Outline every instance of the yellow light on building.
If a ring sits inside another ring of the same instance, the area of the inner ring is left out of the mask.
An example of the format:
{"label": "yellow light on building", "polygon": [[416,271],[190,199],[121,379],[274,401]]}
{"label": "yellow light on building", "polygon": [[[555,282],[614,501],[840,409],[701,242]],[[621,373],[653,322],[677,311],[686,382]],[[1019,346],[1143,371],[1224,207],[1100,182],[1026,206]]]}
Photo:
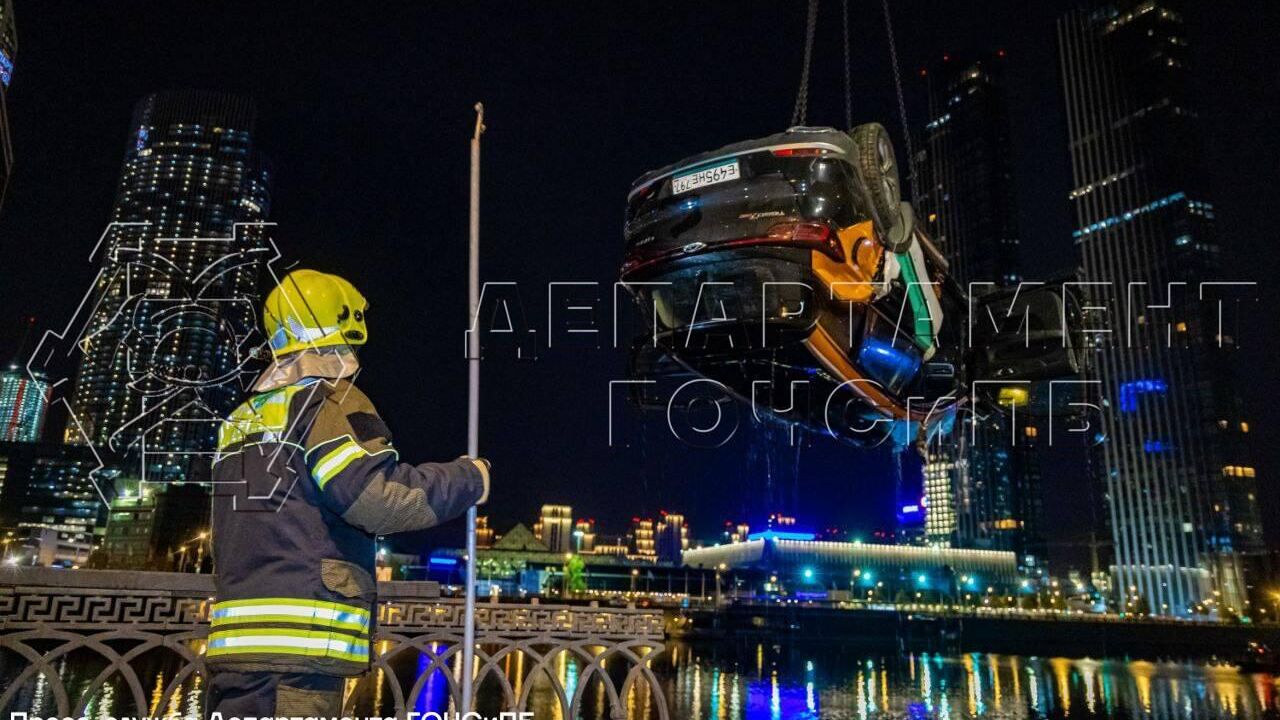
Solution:
{"label": "yellow light on building", "polygon": [[1009,407],[1019,407],[1027,405],[1029,401],[1029,391],[1024,387],[1010,386],[1000,388],[997,399],[997,403],[1002,406]]}

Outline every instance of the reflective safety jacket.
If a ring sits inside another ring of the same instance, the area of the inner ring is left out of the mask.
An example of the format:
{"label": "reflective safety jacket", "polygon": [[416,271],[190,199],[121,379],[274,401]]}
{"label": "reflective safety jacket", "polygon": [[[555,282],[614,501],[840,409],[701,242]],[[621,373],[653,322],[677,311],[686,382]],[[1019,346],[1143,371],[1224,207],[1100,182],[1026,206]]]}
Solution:
{"label": "reflective safety jacket", "polygon": [[218,588],[207,649],[207,662],[214,670],[288,672],[354,676],[367,670],[374,619],[376,535],[427,528],[458,515],[482,497],[483,472],[470,458],[414,466],[400,463],[389,432],[368,399],[347,380],[306,379],[252,396],[221,425],[212,479],[214,483],[213,539]]}

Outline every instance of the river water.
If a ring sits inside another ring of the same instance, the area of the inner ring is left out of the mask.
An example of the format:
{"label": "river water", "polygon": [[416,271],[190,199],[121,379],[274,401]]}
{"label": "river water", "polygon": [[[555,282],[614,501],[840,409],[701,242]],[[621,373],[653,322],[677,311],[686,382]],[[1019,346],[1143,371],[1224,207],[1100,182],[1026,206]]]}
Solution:
{"label": "river water", "polygon": [[[943,657],[934,654],[882,655],[868,650],[830,647],[675,643],[652,665],[672,718],[695,720],[886,719],[936,719],[1137,718],[1193,720],[1277,718],[1277,678],[1266,674],[1247,674],[1230,667],[1185,663],[1026,657],[975,653]],[[530,706],[537,720],[566,720],[548,678],[535,678],[522,670],[521,657],[516,652],[504,666],[517,694],[530,682]],[[390,683],[364,681],[354,689],[355,715],[393,712]],[[134,713],[122,683],[109,682],[90,704],[88,716],[95,719]],[[166,708],[152,707],[140,714],[201,715],[199,678],[183,686]],[[427,677],[415,710],[448,710],[448,681],[440,670]],[[31,682],[12,709],[47,717],[55,710],[44,682]],[[604,683],[590,681],[583,689],[583,719],[609,718]],[[623,701],[631,718],[656,717],[657,696],[640,684]],[[583,666],[561,655],[552,670],[570,698],[576,689]],[[427,666],[424,658],[403,654],[394,669],[406,692]],[[100,668],[59,665],[73,698]],[[154,705],[172,670],[153,668],[138,674]],[[493,717],[502,706],[502,695],[492,678],[481,685],[480,710]]]}
{"label": "river water", "polygon": [[1140,718],[1197,720],[1280,717],[1276,704],[1276,678],[1262,674],[1244,674],[1230,667],[1136,661],[1022,657],[976,653],[946,657],[934,655],[881,656],[858,651],[787,649],[762,645],[735,648],[677,645],[670,650],[671,669],[662,678],[679,717],[695,720],[767,720],[797,718],[936,718],[940,720],[967,718],[1017,719],[1048,718]]}

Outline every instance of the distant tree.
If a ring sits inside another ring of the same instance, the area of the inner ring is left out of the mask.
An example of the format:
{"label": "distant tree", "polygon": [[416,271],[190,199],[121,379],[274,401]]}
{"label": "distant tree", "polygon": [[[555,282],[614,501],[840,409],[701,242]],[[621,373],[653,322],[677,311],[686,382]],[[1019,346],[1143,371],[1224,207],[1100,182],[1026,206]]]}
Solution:
{"label": "distant tree", "polygon": [[574,595],[584,592],[586,590],[585,569],[585,563],[579,555],[573,555],[566,562],[564,566],[565,584],[568,593]]}

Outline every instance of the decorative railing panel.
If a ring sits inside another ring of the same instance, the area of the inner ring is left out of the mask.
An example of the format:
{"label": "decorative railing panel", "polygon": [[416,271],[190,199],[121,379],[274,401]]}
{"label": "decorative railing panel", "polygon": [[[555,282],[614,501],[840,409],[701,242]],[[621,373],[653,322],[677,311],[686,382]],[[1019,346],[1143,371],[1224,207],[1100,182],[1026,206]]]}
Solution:
{"label": "decorative railing panel", "polygon": [[[186,715],[199,710],[201,690],[207,679],[203,653],[213,589],[212,577],[163,573],[6,569],[0,576],[0,702],[0,713],[29,710],[32,703],[42,704],[45,715],[81,717],[90,709],[108,702],[125,709],[111,715]],[[663,651],[663,615],[656,611],[588,606],[481,603],[477,608],[476,688],[479,702],[501,710],[557,709],[563,719],[604,715],[611,718],[668,716],[667,705],[650,663]],[[422,596],[435,589],[426,583],[385,583],[381,585],[371,674],[347,685],[347,710],[363,705],[376,715],[388,710],[403,718],[409,710],[461,708],[460,666],[463,608],[461,600]],[[595,693],[596,701],[587,708],[587,692]]]}

